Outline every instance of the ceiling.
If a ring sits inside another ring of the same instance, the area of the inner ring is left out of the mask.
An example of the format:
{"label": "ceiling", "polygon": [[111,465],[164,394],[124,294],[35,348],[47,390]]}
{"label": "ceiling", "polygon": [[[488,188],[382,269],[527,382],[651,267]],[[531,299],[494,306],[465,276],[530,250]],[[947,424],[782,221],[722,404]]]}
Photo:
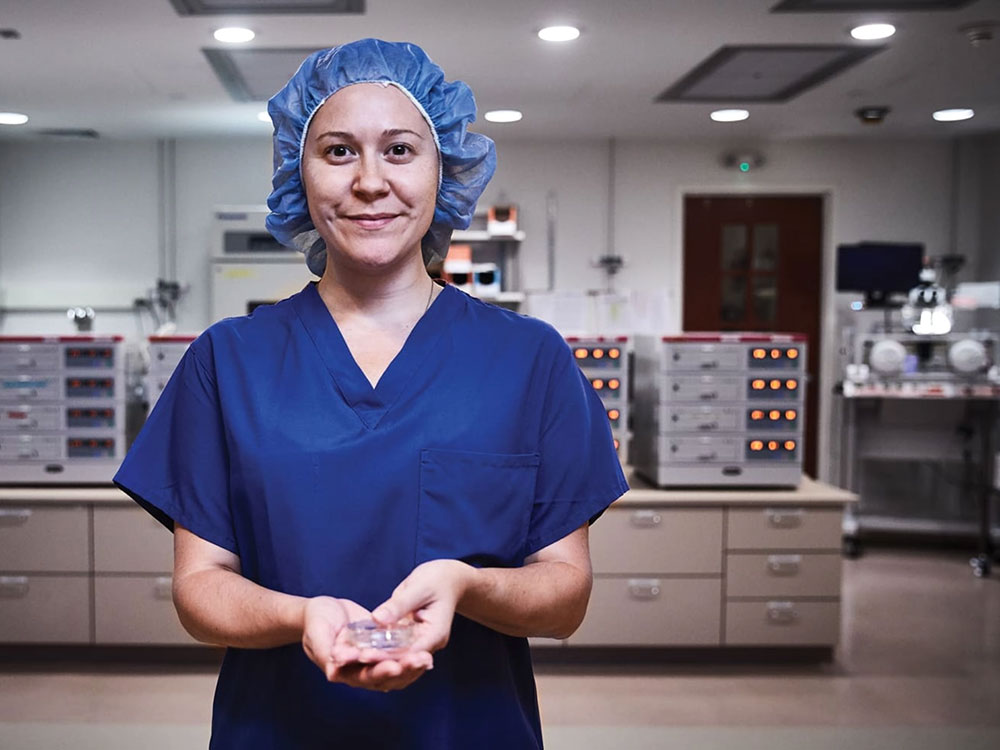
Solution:
{"label": "ceiling", "polygon": [[[0,39],[0,111],[24,112],[32,118],[26,126],[0,126],[0,139],[40,138],[39,130],[63,128],[94,129],[105,139],[268,134],[271,126],[256,119],[264,103],[233,101],[202,50],[225,47],[211,37],[215,27],[237,24],[250,26],[258,37],[243,48],[321,48],[367,36],[416,42],[444,69],[448,78],[464,79],[474,90],[481,110],[515,108],[525,113],[521,123],[500,125],[480,121],[474,128],[499,139],[599,138],[751,138],[772,140],[817,137],[934,137],[1000,131],[1000,25],[993,41],[974,48],[958,27],[978,21],[1000,21],[1000,0],[979,0],[955,11],[770,13],[779,0],[546,0],[368,0],[364,15],[179,16],[170,0],[5,0],[0,7],[0,29],[16,28],[21,39]],[[883,49],[782,103],[745,103],[752,116],[743,123],[713,123],[707,115],[720,103],[656,101],[658,97],[726,45],[843,45],[885,45]],[[886,42],[857,43],[847,35],[853,24],[885,20],[897,25],[897,35]],[[564,45],[543,42],[534,34],[539,27],[562,22],[581,26],[581,39]],[[857,107],[882,104],[893,109],[882,126],[862,125],[853,114]],[[930,112],[946,107],[973,107],[977,117],[963,123],[936,123]]]}

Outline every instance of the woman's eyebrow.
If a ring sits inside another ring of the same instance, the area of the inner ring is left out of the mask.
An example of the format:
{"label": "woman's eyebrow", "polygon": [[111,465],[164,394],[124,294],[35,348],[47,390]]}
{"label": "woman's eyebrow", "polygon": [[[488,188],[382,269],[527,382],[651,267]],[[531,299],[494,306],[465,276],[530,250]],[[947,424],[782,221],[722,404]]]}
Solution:
{"label": "woman's eyebrow", "polygon": [[384,137],[393,137],[405,134],[410,134],[422,140],[424,139],[424,136],[415,131],[407,129],[388,129],[382,132]]}

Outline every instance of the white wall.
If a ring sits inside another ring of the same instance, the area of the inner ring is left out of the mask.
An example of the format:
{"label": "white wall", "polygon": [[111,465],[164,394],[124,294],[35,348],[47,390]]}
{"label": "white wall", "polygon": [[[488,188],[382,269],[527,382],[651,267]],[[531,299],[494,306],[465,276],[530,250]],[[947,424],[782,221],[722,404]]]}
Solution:
{"label": "white wall", "polygon": [[[949,141],[800,141],[758,145],[768,164],[747,176],[718,166],[724,143],[623,141],[614,145],[614,245],[628,261],[617,280],[618,289],[667,289],[679,320],[682,296],[681,204],[685,191],[818,193],[826,195],[824,279],[821,426],[829,424],[830,388],[834,383],[836,312],[832,286],[835,244],[865,239],[922,241],[933,254],[949,249],[953,157],[959,155],[960,196],[956,238],[974,256],[981,245],[991,251],[974,258],[975,278],[1000,278],[1000,135],[955,150]],[[8,142],[0,147],[0,294],[4,305],[126,304],[154,283],[159,269],[159,221],[165,214],[160,199],[156,141],[77,143]],[[510,201],[520,205],[520,222],[528,237],[521,249],[522,280],[527,289],[545,289],[549,283],[546,248],[546,196],[554,193],[558,206],[555,285],[560,290],[603,287],[604,275],[590,260],[608,249],[611,143],[593,141],[499,142],[499,171],[483,197],[483,204]],[[197,330],[209,324],[208,261],[212,210],[218,204],[263,204],[269,190],[270,142],[267,138],[186,139],[173,144],[174,211],[173,241],[178,279],[190,287],[177,312],[180,330]],[[0,332],[70,332],[64,315],[6,315],[0,322]],[[97,330],[136,334],[133,316],[99,315]],[[829,440],[821,427],[821,475],[825,475]],[[983,168],[971,178],[968,171],[978,164]]]}

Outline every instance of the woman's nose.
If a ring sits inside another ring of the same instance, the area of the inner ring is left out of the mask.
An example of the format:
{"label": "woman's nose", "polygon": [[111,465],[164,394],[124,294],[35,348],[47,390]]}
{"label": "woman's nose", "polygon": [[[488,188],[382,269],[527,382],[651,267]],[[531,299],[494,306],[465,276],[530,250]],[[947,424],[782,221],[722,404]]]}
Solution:
{"label": "woman's nose", "polygon": [[358,170],[354,182],[353,188],[356,194],[369,199],[381,196],[388,192],[388,185],[381,161],[377,157],[363,156],[358,162]]}

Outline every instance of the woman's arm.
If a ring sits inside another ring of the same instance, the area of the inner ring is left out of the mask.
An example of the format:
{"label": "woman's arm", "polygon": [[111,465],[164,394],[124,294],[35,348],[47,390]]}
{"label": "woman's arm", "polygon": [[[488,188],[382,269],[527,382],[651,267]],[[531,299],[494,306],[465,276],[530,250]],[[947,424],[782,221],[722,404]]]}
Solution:
{"label": "woman's arm", "polygon": [[422,632],[417,645],[432,652],[446,645],[454,612],[506,634],[516,636],[542,636],[566,638],[576,630],[585,614],[592,583],[587,528],[586,524],[560,540],[527,558],[523,567],[512,569],[487,568],[478,569],[456,560],[434,560],[418,566],[397,588],[389,600],[374,610],[373,615],[380,622],[391,623],[411,613],[422,623]]}
{"label": "woman's arm", "polygon": [[415,650],[399,658],[381,660],[377,654],[368,654],[370,664],[359,660],[365,656],[347,641],[344,627],[349,621],[369,618],[371,614],[353,601],[325,596],[308,598],[289,595],[265,588],[243,577],[238,556],[201,538],[175,523],[173,598],[182,625],[197,640],[212,644],[251,649],[260,649],[300,643],[308,656],[324,673],[328,680],[366,689],[386,691],[405,688],[432,666],[431,654]]}
{"label": "woman's arm", "polygon": [[307,599],[278,592],[265,588],[242,577],[239,556],[203,539],[175,523],[174,550],[173,599],[181,624],[195,639],[205,643],[242,648],[272,648],[302,641]]}

